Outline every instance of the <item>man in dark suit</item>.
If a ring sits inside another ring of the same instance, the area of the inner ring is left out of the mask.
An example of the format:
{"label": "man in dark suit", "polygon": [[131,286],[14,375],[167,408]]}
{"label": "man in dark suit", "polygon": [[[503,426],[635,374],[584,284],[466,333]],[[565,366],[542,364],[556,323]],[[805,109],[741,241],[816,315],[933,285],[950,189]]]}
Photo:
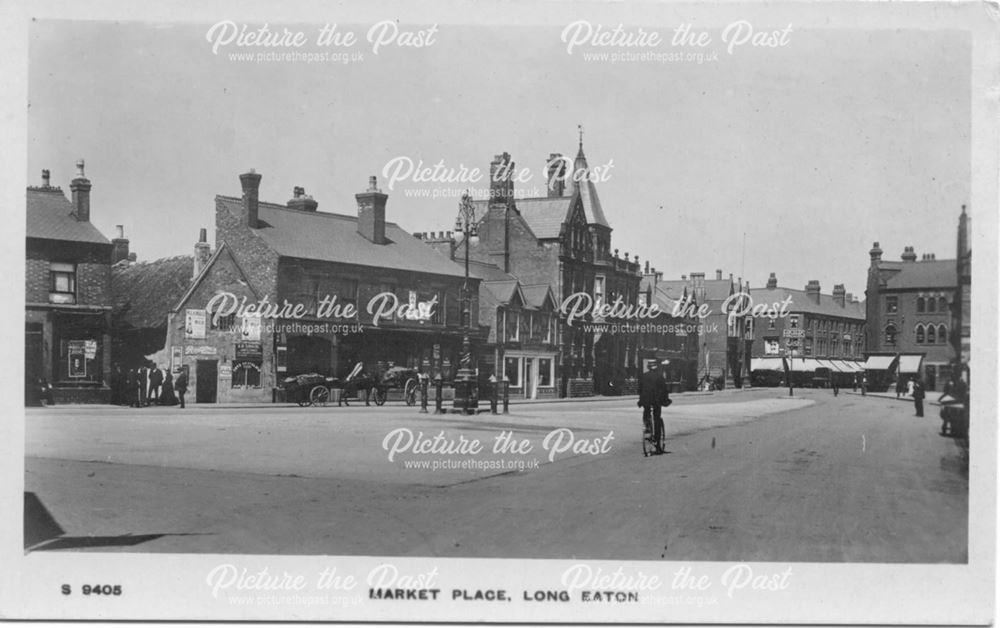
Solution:
{"label": "man in dark suit", "polygon": [[155,363],[149,375],[150,379],[150,391],[149,400],[151,404],[158,404],[159,402],[160,391],[164,378],[164,373]]}
{"label": "man in dark suit", "polygon": [[188,386],[188,367],[185,365],[174,382],[174,389],[177,395],[179,402],[179,407],[184,410],[185,406],[185,396]]}
{"label": "man in dark suit", "polygon": [[914,401],[916,416],[919,417],[924,417],[923,401],[925,397],[925,393],[924,386],[921,380],[917,379],[914,382],[912,397]]}
{"label": "man in dark suit", "polygon": [[654,439],[657,444],[657,453],[662,453],[661,443],[663,435],[663,425],[661,413],[662,406],[670,403],[667,385],[660,373],[659,364],[654,361],[649,365],[649,369],[641,375],[638,384],[639,400],[637,404],[643,408],[643,421],[647,432],[652,432]]}

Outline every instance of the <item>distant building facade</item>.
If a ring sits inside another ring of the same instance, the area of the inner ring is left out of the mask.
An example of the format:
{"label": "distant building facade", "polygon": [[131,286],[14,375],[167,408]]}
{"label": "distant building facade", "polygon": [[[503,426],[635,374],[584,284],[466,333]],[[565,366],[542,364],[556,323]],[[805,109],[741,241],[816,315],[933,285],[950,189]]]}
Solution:
{"label": "distant building facade", "polygon": [[84,161],[77,162],[77,175],[70,183],[71,199],[67,199],[61,188],[50,185],[49,170],[42,171],[43,185],[27,188],[25,355],[26,403],[37,403],[36,384],[41,379],[51,384],[55,403],[107,403],[110,398],[109,382],[111,369],[110,315],[112,308],[111,278],[112,244],[91,222],[90,192],[92,185],[85,175]]}
{"label": "distant building facade", "polygon": [[[514,278],[523,286],[548,286],[559,308],[565,299],[577,293],[593,303],[613,303],[619,299],[625,306],[637,304],[641,273],[638,258],[621,257],[611,244],[612,230],[598,196],[581,142],[576,157],[571,163],[556,152],[549,156],[548,197],[515,199],[511,176],[515,166],[508,153],[496,155],[490,166],[490,199],[475,201],[479,242],[470,244],[468,253],[471,259],[494,266]],[[633,335],[602,332],[588,326],[593,322],[604,322],[591,317],[567,325],[566,316],[560,315],[556,324],[556,353],[552,377],[560,397],[613,393],[634,384],[638,364],[637,341]],[[466,246],[451,231],[416,236],[451,260],[462,261]],[[525,369],[528,364],[494,355],[491,360],[501,359],[494,365],[480,364],[480,371],[494,369],[503,377],[507,367]]]}

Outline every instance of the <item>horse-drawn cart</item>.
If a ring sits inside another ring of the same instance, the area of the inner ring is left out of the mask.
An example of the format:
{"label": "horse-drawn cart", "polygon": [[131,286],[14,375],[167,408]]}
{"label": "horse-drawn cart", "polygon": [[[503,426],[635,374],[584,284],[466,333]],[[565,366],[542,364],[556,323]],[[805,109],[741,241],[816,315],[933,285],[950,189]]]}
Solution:
{"label": "horse-drawn cart", "polygon": [[372,399],[378,407],[384,405],[388,398],[390,390],[401,390],[403,401],[411,406],[416,404],[419,386],[416,370],[402,367],[391,367],[380,377],[364,373],[359,363],[348,377],[343,380],[314,373],[310,373],[286,378],[282,380],[279,387],[284,391],[285,401],[296,403],[300,406],[326,406],[334,397],[339,405],[349,405],[348,400],[354,398],[360,399],[363,391],[365,404],[369,406]]}

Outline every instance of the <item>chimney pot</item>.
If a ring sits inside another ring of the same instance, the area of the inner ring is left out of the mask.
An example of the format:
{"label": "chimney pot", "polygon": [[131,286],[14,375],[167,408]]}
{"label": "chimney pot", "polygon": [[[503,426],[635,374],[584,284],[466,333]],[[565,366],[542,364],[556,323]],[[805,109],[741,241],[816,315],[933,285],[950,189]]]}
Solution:
{"label": "chimney pot", "polygon": [[50,171],[47,169],[42,169],[42,183],[44,188],[50,188]]}
{"label": "chimney pot", "polygon": [[547,163],[547,194],[549,198],[554,198],[563,196],[565,188],[565,181],[567,169],[566,161],[561,153],[550,153]]}
{"label": "chimney pot", "polygon": [[116,225],[116,237],[120,239],[124,238],[124,234],[123,225]]}
{"label": "chimney pot", "polygon": [[76,173],[77,178],[85,178],[85,162],[82,158],[77,161],[76,165],[77,171],[77,175]]}
{"label": "chimney pot", "polygon": [[650,272],[650,268],[649,261],[647,260],[644,267],[644,272],[645,274],[649,274]]}
{"label": "chimney pot", "polygon": [[723,276],[723,272],[721,269],[717,269],[716,272],[716,280],[722,280]]}

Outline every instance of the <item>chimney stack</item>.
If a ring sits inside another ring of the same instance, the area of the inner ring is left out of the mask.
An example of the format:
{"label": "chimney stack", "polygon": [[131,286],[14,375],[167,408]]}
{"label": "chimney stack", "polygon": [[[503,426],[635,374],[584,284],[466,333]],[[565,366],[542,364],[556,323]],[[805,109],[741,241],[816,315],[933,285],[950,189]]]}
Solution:
{"label": "chimney stack", "polygon": [[881,258],[883,251],[880,247],[877,241],[873,243],[872,249],[869,252],[872,264],[876,264],[881,261]]}
{"label": "chimney stack", "polygon": [[807,296],[813,303],[818,304],[820,303],[820,282],[817,280],[810,280],[805,287],[805,291]]}
{"label": "chimney stack", "polygon": [[773,272],[771,272],[767,281],[766,286],[767,290],[772,290],[777,288],[777,283],[776,274]]}
{"label": "chimney stack", "polygon": [[901,256],[902,261],[907,262],[912,262],[916,261],[917,257],[913,246],[906,246]]}
{"label": "chimney stack", "polygon": [[716,272],[716,280],[722,280],[723,278],[723,272],[721,269],[717,269]]}
{"label": "chimney stack", "polygon": [[252,167],[250,171],[239,176],[243,191],[243,212],[245,223],[250,228],[255,229],[259,228],[259,187],[261,175],[256,173]]}
{"label": "chimney stack", "polygon": [[567,169],[567,161],[561,153],[550,153],[547,163],[547,194],[549,198],[555,198],[563,196],[565,188],[565,181]]}
{"label": "chimney stack", "polygon": [[505,152],[501,154],[496,155],[490,165],[490,204],[503,204],[507,203],[513,199],[513,183],[512,179],[514,164],[509,153]]}
{"label": "chimney stack", "polygon": [[116,237],[112,241],[112,265],[123,260],[128,260],[129,256],[129,246],[130,242],[124,235],[123,225],[116,225]]}
{"label": "chimney stack", "polygon": [[306,195],[303,187],[296,185],[293,189],[293,197],[287,203],[287,208],[303,211],[309,211],[314,212],[318,209],[318,204],[311,195]]}
{"label": "chimney stack", "polygon": [[355,195],[358,207],[358,215],[357,230],[364,237],[373,243],[381,245],[386,243],[385,230],[385,211],[388,195],[384,194],[378,189],[376,176],[369,176],[369,183],[367,191]]}
{"label": "chimney stack", "polygon": [[841,307],[845,307],[846,297],[846,293],[844,284],[836,284],[833,289],[833,293],[832,294],[834,302]]}
{"label": "chimney stack", "polygon": [[193,273],[192,278],[198,277],[205,268],[211,256],[211,249],[210,245],[207,241],[207,228],[201,228],[199,234],[199,239],[194,248],[194,256]]}
{"label": "chimney stack", "polygon": [[50,171],[47,169],[42,169],[42,188],[50,188]]}
{"label": "chimney stack", "polygon": [[70,188],[72,193],[72,203],[74,207],[74,214],[77,220],[81,222],[89,222],[90,218],[90,198],[91,182],[86,177],[84,171],[84,159],[77,160],[77,176],[72,180]]}

